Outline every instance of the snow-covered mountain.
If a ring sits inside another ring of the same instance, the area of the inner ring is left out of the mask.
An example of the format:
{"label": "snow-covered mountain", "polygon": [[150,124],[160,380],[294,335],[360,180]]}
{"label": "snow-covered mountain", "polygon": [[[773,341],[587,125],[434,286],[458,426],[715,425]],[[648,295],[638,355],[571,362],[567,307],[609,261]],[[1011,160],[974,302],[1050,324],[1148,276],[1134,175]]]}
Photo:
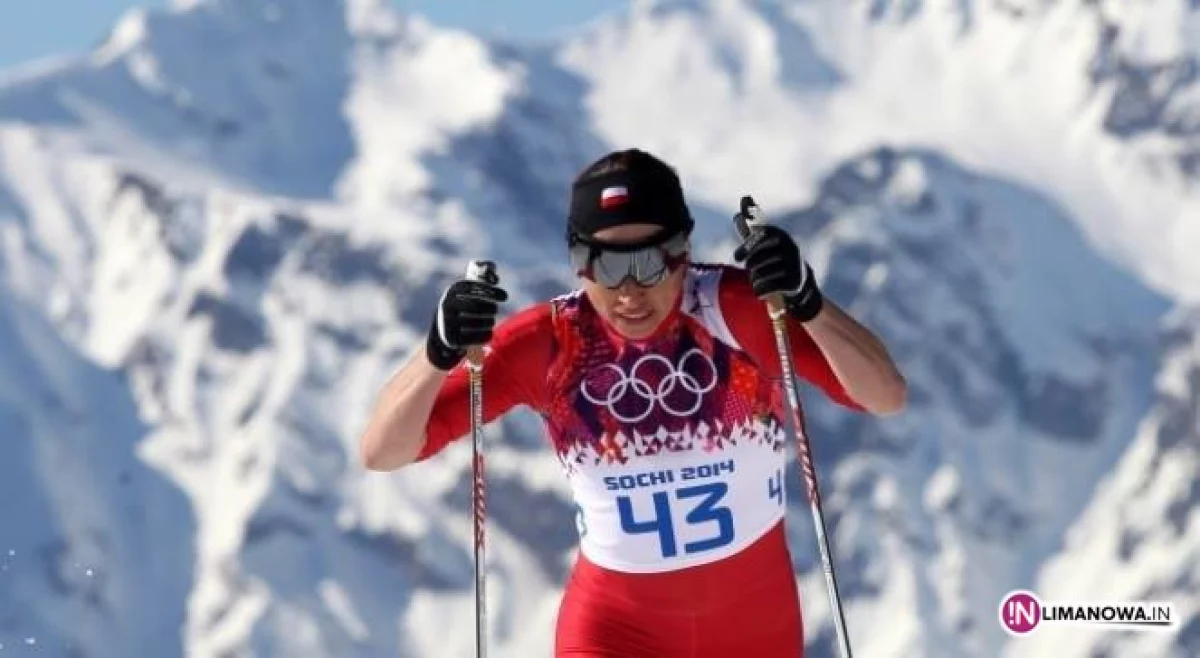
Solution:
{"label": "snow-covered mountain", "polygon": [[188,500],[174,484],[140,458],[138,440],[146,432],[129,387],[120,374],[99,367],[63,338],[42,311],[0,290],[0,422],[5,448],[0,470],[0,646],[7,655],[95,656],[178,655],[178,630],[187,618],[187,594],[193,586],[194,524]]}
{"label": "snow-covered mountain", "polygon": [[1148,655],[1192,656],[1200,654],[1200,552],[1196,512],[1200,497],[1200,314],[1194,309],[1180,309],[1169,318],[1162,335],[1166,356],[1156,382],[1157,400],[1119,462],[1098,484],[1088,508],[1066,537],[1066,549],[1045,565],[1038,583],[1038,591],[1055,600],[1169,600],[1185,613],[1177,635],[1082,635],[1057,630],[1040,644],[1041,654],[1027,654],[1012,646],[1011,655],[1060,655],[1073,652],[1085,655],[1118,657]]}
{"label": "snow-covered mountain", "polygon": [[[0,410],[9,443],[0,544],[0,641],[5,655],[172,656],[469,656],[472,614],[468,445],[396,474],[366,474],[356,461],[355,440],[380,384],[422,339],[434,299],[470,257],[496,258],[517,307],[570,286],[560,242],[568,182],[578,168],[607,149],[639,144],[677,164],[688,188],[706,257],[728,259],[731,211],[746,192],[801,238],[829,294],[882,333],[911,381],[911,410],[889,420],[845,415],[810,395],[811,422],[855,648],[863,656],[1198,656],[1196,516],[1196,346],[1200,232],[1200,10],[1186,2],[771,1],[635,2],[549,44],[492,41],[395,13],[381,0],[199,0],[128,14],[94,52],[15,70],[0,77],[0,342],[6,380]],[[565,483],[532,415],[521,412],[492,427],[489,473],[496,656],[549,656],[558,596],[576,541]],[[1173,596],[1184,619],[1179,633],[1149,638],[1067,632],[1009,641],[995,618],[1001,595],[1022,586],[1055,598]],[[790,520],[813,656],[834,655],[807,511],[798,502]]]}

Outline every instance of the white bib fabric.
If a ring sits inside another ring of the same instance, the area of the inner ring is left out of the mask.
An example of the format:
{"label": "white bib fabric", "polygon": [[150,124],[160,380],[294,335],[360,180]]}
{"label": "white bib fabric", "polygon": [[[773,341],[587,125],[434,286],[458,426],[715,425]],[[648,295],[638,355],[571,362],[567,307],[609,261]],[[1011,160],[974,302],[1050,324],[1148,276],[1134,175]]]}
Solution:
{"label": "white bib fabric", "polygon": [[[786,500],[783,484],[785,453],[771,449],[772,441],[749,441],[751,435],[770,432],[763,424],[745,428],[724,428],[736,443],[716,452],[691,451],[662,453],[636,459],[625,465],[602,465],[573,471],[569,476],[578,508],[577,521],[581,553],[598,566],[626,572],[663,572],[706,563],[735,554],[774,527],[783,516]],[[704,425],[696,432],[715,431]]]}

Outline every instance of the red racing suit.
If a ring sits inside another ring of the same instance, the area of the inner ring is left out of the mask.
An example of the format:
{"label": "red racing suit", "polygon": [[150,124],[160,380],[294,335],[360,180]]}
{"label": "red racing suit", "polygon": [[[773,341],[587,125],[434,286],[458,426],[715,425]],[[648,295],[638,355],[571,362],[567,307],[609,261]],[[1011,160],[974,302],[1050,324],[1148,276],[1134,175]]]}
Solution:
{"label": "red racing suit", "polygon": [[[744,269],[721,265],[690,264],[678,304],[650,338],[634,341],[620,337],[598,314],[580,290],[525,309],[498,325],[484,358],[484,418],[487,422],[521,404],[539,414],[569,481],[576,503],[580,550],[560,608],[556,636],[556,656],[643,658],[712,658],[731,656],[794,658],[803,654],[803,636],[798,594],[784,533],[785,415],[778,354],[766,306],[754,295]],[[439,393],[418,460],[427,459],[469,431],[469,393],[465,367],[454,368]],[[796,373],[842,405],[859,410],[802,324],[788,323]]]}

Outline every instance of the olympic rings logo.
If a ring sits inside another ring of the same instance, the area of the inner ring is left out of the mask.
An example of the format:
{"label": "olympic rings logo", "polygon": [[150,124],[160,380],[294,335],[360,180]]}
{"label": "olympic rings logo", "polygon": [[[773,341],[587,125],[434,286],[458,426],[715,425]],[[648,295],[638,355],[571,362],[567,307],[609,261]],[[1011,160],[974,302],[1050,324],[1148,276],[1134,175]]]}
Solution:
{"label": "olympic rings logo", "polygon": [[[580,392],[589,402],[606,407],[613,417],[625,423],[637,423],[648,417],[657,406],[674,417],[687,417],[697,412],[702,407],[704,395],[716,388],[718,378],[716,366],[710,357],[698,348],[693,348],[684,354],[676,365],[662,355],[648,354],[640,357],[626,374],[617,364],[607,363],[589,373],[580,386]],[[615,380],[601,395],[590,387],[588,382],[606,379],[602,375],[608,371],[614,372]],[[647,379],[643,370],[655,364],[661,365],[666,372],[654,387]],[[681,409],[679,400],[672,401],[671,397],[678,387],[694,398],[689,406]],[[639,402],[632,411],[627,408],[631,397]],[[702,369],[707,370],[708,377],[697,377]]]}

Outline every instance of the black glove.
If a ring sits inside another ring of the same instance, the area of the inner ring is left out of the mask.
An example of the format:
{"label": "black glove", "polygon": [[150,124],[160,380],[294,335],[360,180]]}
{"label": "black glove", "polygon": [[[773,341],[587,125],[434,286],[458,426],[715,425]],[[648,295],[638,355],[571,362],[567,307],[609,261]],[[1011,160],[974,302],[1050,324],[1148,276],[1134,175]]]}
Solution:
{"label": "black glove", "polygon": [[426,353],[429,360],[435,367],[445,371],[452,369],[465,357],[467,347],[484,344],[490,341],[498,312],[498,305],[508,299],[507,292],[494,283],[463,279],[455,282],[447,289],[440,300],[430,328],[426,343]]}
{"label": "black glove", "polygon": [[789,316],[801,322],[806,322],[814,318],[822,308],[823,300],[811,268],[801,255],[795,242],[787,232],[774,225],[765,225],[756,229],[735,251],[734,257],[737,262],[744,262],[755,294],[761,298],[773,293],[782,293]]}

